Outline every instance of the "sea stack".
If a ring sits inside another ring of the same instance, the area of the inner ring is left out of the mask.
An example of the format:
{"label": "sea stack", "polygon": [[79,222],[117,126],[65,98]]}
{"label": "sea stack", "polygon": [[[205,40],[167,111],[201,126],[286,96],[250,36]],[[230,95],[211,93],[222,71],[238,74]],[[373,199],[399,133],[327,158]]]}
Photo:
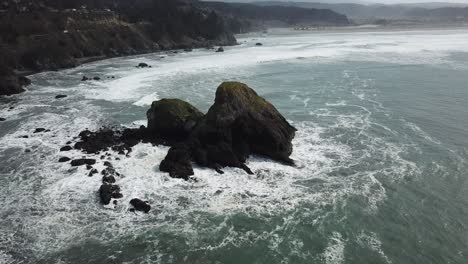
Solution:
{"label": "sea stack", "polygon": [[169,172],[172,177],[188,179],[193,173],[191,166],[190,159],[194,161],[201,166],[211,167],[222,173],[221,168],[226,166],[243,168],[247,173],[253,173],[245,164],[246,159],[252,154],[261,155],[293,166],[293,162],[289,157],[292,152],[292,139],[294,138],[296,129],[292,126],[286,120],[271,103],[261,97],[252,89],[245,84],[237,82],[225,82],[218,87],[214,104],[210,108],[207,114],[200,119],[193,129],[187,140],[172,146],[167,156],[159,166],[162,171]]}

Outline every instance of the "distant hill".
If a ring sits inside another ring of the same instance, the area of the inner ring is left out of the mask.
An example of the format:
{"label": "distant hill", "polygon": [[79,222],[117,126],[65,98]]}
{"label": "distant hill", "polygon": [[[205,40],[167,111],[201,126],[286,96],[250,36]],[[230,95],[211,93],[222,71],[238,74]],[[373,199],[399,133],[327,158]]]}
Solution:
{"label": "distant hill", "polygon": [[290,6],[306,8],[330,9],[336,12],[344,14],[351,19],[355,21],[373,19],[387,19],[391,20],[408,19],[415,19],[427,22],[451,21],[455,22],[461,20],[465,13],[466,8],[468,4],[446,3],[434,2],[414,4],[397,4],[393,5],[373,4],[337,3],[323,3],[301,2],[266,1],[265,1],[261,2],[256,2],[255,5],[266,6]]}
{"label": "distant hill", "polygon": [[346,16],[328,9],[308,8],[303,8],[299,6],[269,5],[259,5],[244,3],[207,2],[198,2],[200,6],[215,10],[225,15],[226,16],[238,19],[244,19],[251,27],[272,26],[286,25],[287,26],[297,25],[318,26],[340,26],[349,25],[350,23]]}
{"label": "distant hill", "polygon": [[452,22],[468,22],[468,7],[463,8],[449,7],[443,7],[445,8],[427,9],[415,9],[408,12],[408,15],[416,19],[428,21]]}

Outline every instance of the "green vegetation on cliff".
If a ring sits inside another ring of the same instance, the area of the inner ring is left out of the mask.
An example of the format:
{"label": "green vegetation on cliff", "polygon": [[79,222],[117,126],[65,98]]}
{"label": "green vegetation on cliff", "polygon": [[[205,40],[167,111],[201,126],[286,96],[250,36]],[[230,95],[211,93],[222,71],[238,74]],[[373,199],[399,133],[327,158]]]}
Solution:
{"label": "green vegetation on cliff", "polygon": [[[15,2],[6,2],[0,5],[0,64],[7,69],[0,76],[2,80],[18,78],[12,70],[30,72],[73,67],[89,59],[103,58],[136,54],[168,49],[189,48],[219,45],[234,45],[236,41],[232,33],[226,29],[224,19],[216,12],[195,7],[190,3],[180,0],[146,0],[136,1],[112,0],[89,1],[85,0],[67,1],[52,0],[34,1],[19,0]],[[21,86],[10,85],[18,82],[9,82],[9,87],[5,87],[3,80],[0,84],[0,94],[18,93],[22,91]]]}

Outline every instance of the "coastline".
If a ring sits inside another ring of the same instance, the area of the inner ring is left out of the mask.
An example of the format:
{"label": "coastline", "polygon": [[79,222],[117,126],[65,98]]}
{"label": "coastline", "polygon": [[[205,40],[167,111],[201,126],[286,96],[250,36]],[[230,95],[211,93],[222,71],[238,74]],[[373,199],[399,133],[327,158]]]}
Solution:
{"label": "coastline", "polygon": [[18,92],[13,93],[5,94],[0,93],[0,96],[10,96],[16,94],[20,94],[27,90],[23,88],[31,84],[28,77],[32,76],[32,75],[45,72],[56,71],[75,68],[85,64],[114,58],[121,58],[125,57],[142,55],[146,54],[161,53],[171,53],[186,52],[190,52],[194,49],[206,48],[215,50],[214,47],[232,46],[239,45],[236,38],[235,43],[219,42],[215,42],[209,41],[208,43],[204,43],[200,45],[193,44],[191,49],[186,49],[181,48],[173,49],[164,49],[146,50],[141,52],[137,51],[133,54],[125,54],[113,56],[111,55],[94,56],[79,58],[75,59],[73,66],[67,67],[61,67],[57,69],[49,69],[33,70],[29,69],[21,70],[13,69],[12,73],[3,78],[8,81],[8,78],[16,79],[21,80],[26,80],[29,82],[18,85]]}
{"label": "coastline", "polygon": [[295,30],[294,27],[287,27],[269,28],[267,33],[259,31],[240,34],[236,34],[236,38],[251,37],[257,37],[264,34],[273,33],[277,35],[295,35],[319,33],[349,33],[356,32],[360,33],[391,32],[403,32],[407,31],[410,32],[423,31],[461,30],[468,29],[468,25],[453,24],[419,25],[388,25],[384,26],[380,25],[369,24],[367,25],[351,26],[347,26],[311,28],[304,30]]}

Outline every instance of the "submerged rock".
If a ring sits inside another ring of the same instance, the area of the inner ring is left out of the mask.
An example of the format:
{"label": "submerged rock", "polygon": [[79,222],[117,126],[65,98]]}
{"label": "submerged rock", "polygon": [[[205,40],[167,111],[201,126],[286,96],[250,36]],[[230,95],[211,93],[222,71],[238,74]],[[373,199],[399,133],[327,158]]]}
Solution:
{"label": "submerged rock", "polygon": [[147,113],[148,125],[148,129],[153,133],[172,139],[182,139],[189,135],[192,130],[199,120],[203,117],[203,113],[187,102],[177,99],[163,99],[158,101],[153,102]]}
{"label": "submerged rock", "polygon": [[151,206],[148,203],[148,202],[140,200],[140,199],[135,198],[130,201],[130,204],[133,206],[135,210],[140,211],[144,211],[142,212],[147,213],[151,210]]}
{"label": "submerged rock", "polygon": [[82,81],[86,81],[90,80],[88,77],[84,76],[83,76],[81,80]]}
{"label": "submerged rock", "polygon": [[0,118],[0,122],[6,121],[6,119],[4,118]]}
{"label": "submerged rock", "polygon": [[36,128],[34,132],[32,133],[41,133],[46,131],[46,129],[44,128]]}
{"label": "submerged rock", "polygon": [[254,45],[259,46],[263,46],[263,44],[261,43],[257,43]]}
{"label": "submerged rock", "polygon": [[139,63],[137,67],[140,68],[146,68],[150,66],[146,63]]}
{"label": "submerged rock", "polygon": [[68,96],[66,95],[58,95],[54,97],[56,98],[54,99],[60,99],[65,98]]}
{"label": "submerged rock", "polygon": [[223,47],[219,47],[216,51],[217,52],[224,52],[224,48]]}

